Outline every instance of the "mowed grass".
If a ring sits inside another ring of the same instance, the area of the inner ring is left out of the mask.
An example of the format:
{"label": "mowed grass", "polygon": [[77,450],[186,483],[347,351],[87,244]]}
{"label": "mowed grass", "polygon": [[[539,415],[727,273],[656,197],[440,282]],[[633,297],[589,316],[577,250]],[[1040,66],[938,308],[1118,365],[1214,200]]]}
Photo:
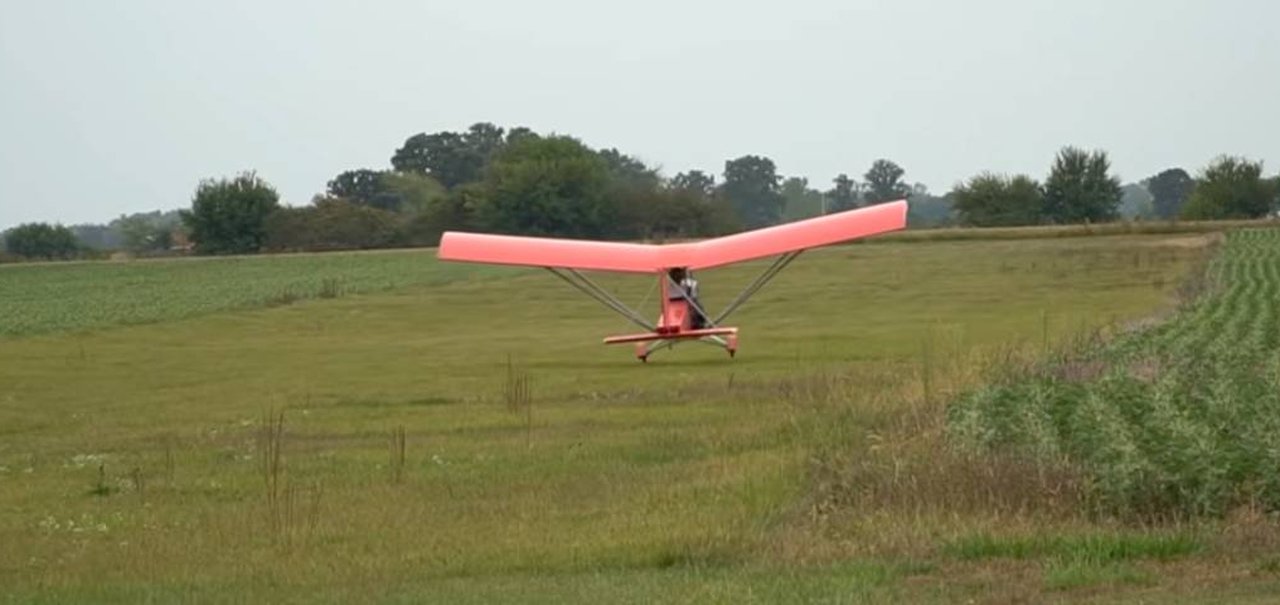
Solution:
{"label": "mowed grass", "polygon": [[[871,507],[816,498],[834,452],[882,452],[904,412],[940,418],[946,395],[978,379],[991,356],[1014,345],[1043,349],[1085,329],[1128,324],[1172,309],[1176,287],[1205,252],[1200,236],[854,245],[808,252],[734,320],[744,331],[737,360],[709,347],[686,345],[639,365],[627,349],[602,347],[599,337],[633,328],[546,274],[532,270],[402,282],[386,291],[203,314],[161,314],[138,326],[130,312],[104,315],[88,330],[9,338],[0,348],[0,591],[16,601],[775,602],[927,600],[1066,592],[1101,584],[1119,591],[1166,587],[1161,569],[1052,566],[1065,542],[1019,561],[959,556],[948,547],[974,535],[1013,540],[1010,531],[1061,536],[1093,531],[1087,520],[1042,520],[1017,513],[951,513]],[[708,305],[720,306],[764,263],[700,274]],[[656,302],[648,279],[598,276],[633,304]],[[395,253],[420,276],[447,272],[425,251]],[[529,407],[513,411],[504,390],[511,376],[528,379]],[[381,255],[321,255],[307,258],[313,268],[348,258],[355,275]],[[214,260],[137,264],[138,269],[182,273]],[[1197,533],[1193,547],[1170,556],[1196,561],[1213,542]],[[105,264],[78,266],[89,284],[118,268]],[[1167,565],[1138,557],[1097,564]],[[264,430],[280,414],[283,433]],[[302,265],[278,274],[306,278]]]}

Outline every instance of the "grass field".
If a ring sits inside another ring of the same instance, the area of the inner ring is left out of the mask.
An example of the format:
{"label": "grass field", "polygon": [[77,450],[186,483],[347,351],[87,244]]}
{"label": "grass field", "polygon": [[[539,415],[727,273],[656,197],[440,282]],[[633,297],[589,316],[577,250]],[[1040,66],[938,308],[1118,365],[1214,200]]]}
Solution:
{"label": "grass field", "polygon": [[[1080,504],[1085,469],[1028,465],[1022,457],[949,446],[947,403],[988,383],[990,367],[1070,348],[1073,337],[1103,328],[1111,343],[1158,318],[1175,317],[1180,288],[1214,252],[1216,237],[1184,234],[1054,239],[888,243],[839,247],[807,253],[735,318],[744,335],[737,360],[709,347],[683,346],[644,365],[597,340],[628,325],[542,272],[439,266],[428,252],[0,267],[0,494],[0,594],[14,602],[261,601],[284,602],[609,602],[1158,601],[1269,602],[1280,586],[1280,541],[1271,518],[1250,507],[1156,524],[1096,513]],[[700,274],[708,304],[721,305],[764,264]],[[601,275],[600,281],[634,304],[654,302],[649,280]]]}

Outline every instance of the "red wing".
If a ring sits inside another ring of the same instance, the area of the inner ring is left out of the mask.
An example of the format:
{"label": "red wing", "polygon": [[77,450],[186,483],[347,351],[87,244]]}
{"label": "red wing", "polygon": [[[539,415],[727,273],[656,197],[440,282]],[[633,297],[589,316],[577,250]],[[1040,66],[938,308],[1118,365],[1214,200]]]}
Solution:
{"label": "red wing", "polygon": [[651,273],[660,270],[663,266],[656,260],[662,247],[642,244],[482,234],[461,232],[446,232],[441,239],[438,256],[442,260],[543,267],[570,268],[606,271]]}
{"label": "red wing", "polygon": [[440,260],[606,271],[649,273],[672,267],[703,269],[846,241],[904,228],[906,224],[907,201],[898,201],[697,242],[666,245],[655,245],[452,232],[443,234],[438,253]]}
{"label": "red wing", "polygon": [[694,245],[693,257],[686,266],[695,269],[702,269],[833,244],[905,228],[908,205],[905,199],[779,225],[703,241]]}

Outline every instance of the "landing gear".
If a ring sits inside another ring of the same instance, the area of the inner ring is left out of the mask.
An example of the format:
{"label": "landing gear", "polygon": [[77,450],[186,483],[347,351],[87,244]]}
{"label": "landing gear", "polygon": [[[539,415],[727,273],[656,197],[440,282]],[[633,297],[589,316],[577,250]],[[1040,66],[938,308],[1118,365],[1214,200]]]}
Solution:
{"label": "landing gear", "polygon": [[727,337],[725,347],[731,359],[735,357],[738,344],[738,338],[737,334],[732,334]]}

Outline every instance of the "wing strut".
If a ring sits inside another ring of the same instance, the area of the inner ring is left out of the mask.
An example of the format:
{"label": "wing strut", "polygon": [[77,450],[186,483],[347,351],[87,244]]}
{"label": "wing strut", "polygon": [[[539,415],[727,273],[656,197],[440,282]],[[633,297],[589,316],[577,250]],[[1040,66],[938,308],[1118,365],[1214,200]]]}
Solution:
{"label": "wing strut", "polygon": [[718,325],[752,296],[762,288],[804,251],[797,250],[780,255],[765,271],[752,282],[715,318],[711,321],[712,325]]}
{"label": "wing strut", "polygon": [[577,270],[570,268],[561,269],[552,267],[545,267],[550,272],[582,292],[595,299],[644,329],[653,332],[657,330],[656,326],[628,306],[611,293],[601,287]]}

